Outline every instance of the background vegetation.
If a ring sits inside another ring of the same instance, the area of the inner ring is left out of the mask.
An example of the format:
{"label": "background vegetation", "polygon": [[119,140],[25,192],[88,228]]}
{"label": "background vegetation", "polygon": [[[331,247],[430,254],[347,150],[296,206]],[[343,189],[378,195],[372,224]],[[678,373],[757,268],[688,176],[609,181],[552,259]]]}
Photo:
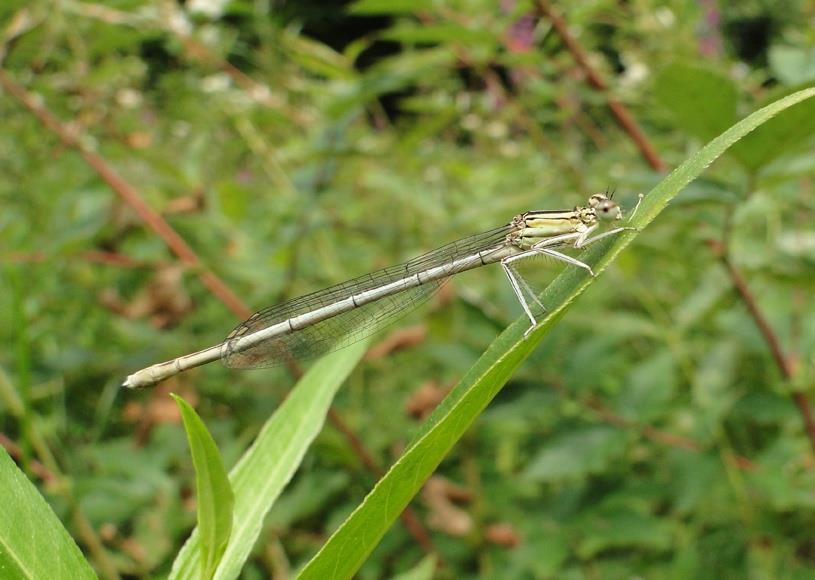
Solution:
{"label": "background vegetation", "polygon": [[[759,106],[815,82],[815,5],[808,1],[588,1],[580,3],[362,0],[355,3],[214,1],[10,2],[0,5],[0,116],[0,333],[0,442],[36,485],[103,578],[165,576],[195,522],[194,473],[173,390],[193,404],[232,467],[295,382],[296,370],[284,368],[238,373],[211,364],[146,392],[121,392],[121,379],[135,369],[219,342],[239,320],[255,309],[400,261],[464,235],[500,225],[524,209],[572,207],[594,192],[613,188],[626,208],[696,149]],[[362,568],[360,578],[430,573],[435,553],[440,578],[811,577],[815,572],[815,429],[809,405],[815,370],[814,106],[804,103],[737,145],[678,197],[555,326],[452,453]],[[363,498],[416,433],[424,418],[521,310],[498,268],[462,274],[425,307],[379,336],[335,398],[329,421],[268,516],[243,575],[285,578],[303,566]],[[562,268],[544,263],[534,277],[542,287]]]}

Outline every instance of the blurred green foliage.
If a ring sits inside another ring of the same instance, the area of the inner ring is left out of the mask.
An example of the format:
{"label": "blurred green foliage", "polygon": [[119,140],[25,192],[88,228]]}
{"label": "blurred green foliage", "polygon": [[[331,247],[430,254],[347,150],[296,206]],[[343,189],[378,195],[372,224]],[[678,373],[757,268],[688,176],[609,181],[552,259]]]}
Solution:
{"label": "blurred green foliage", "polygon": [[[293,3],[119,0],[105,3],[8,0],[0,5],[3,72],[25,87],[113,166],[247,303],[259,308],[407,258],[457,237],[499,225],[524,209],[569,207],[610,186],[627,206],[659,180],[605,105],[608,97],[589,88],[557,34],[525,1]],[[811,395],[815,360],[814,104],[803,104],[771,121],[744,140],[683,193],[568,313],[438,472],[468,492],[454,506],[470,517],[461,531],[445,526],[443,508],[426,497],[413,503],[439,554],[439,577],[584,578],[812,577],[815,463],[793,392]],[[194,522],[193,475],[182,427],[165,390],[122,393],[117,385],[132,370],[219,342],[237,320],[129,209],[74,150],[66,146],[6,91],[0,94],[0,333],[0,432],[101,575],[164,576]],[[665,161],[671,166],[750,111],[815,80],[815,7],[806,0],[729,2],[597,0],[559,5],[574,34]],[[499,270],[463,274],[441,297],[394,329],[421,323],[425,338],[360,365],[334,405],[381,465],[390,464],[419,425],[404,408],[422,386],[441,389],[459,379],[496,335],[521,313]],[[273,510],[244,574],[248,578],[285,575],[305,563],[377,481],[339,431],[327,426]],[[237,374],[213,365],[179,377],[170,387],[193,401],[231,467],[294,382],[283,368]],[[786,381],[717,256],[705,242],[723,239],[797,373]],[[375,579],[419,569],[425,553],[403,527],[394,526],[359,574]],[[543,264],[538,278],[543,285],[559,267]]]}

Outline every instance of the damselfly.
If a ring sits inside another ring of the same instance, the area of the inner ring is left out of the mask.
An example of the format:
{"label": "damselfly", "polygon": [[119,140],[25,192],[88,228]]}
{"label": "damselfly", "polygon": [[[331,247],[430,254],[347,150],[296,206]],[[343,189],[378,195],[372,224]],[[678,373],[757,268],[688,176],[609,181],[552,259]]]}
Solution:
{"label": "damselfly", "polygon": [[557,250],[567,247],[580,248],[630,228],[618,227],[596,234],[601,222],[612,222],[622,219],[621,209],[607,194],[599,193],[591,196],[586,206],[578,206],[571,210],[529,211],[518,215],[506,225],[453,242],[402,264],[365,275],[260,311],[235,328],[221,344],[140,370],[127,378],[123,386],[134,388],[150,386],[188,369],[220,359],[230,368],[255,368],[272,366],[291,360],[319,356],[370,335],[386,324],[402,316],[412,307],[424,301],[452,275],[492,263],[500,262],[514,292],[531,324],[530,331],[538,324],[532,306],[543,307],[530,287],[517,270],[517,262],[537,256],[547,256],[594,273],[589,265]]}

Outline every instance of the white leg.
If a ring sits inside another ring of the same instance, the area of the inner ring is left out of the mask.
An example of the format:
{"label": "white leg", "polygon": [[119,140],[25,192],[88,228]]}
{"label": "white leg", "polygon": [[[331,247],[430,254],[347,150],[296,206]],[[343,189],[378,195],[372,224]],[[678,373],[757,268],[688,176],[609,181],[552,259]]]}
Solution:
{"label": "white leg", "polygon": [[571,265],[586,269],[592,276],[596,275],[588,264],[553,249],[549,246],[561,246],[570,241],[572,246],[579,249],[599,240],[626,230],[633,230],[637,228],[621,227],[605,232],[593,237],[588,236],[596,230],[599,224],[595,223],[583,231],[564,234],[545,239],[532,245],[530,249],[518,254],[502,259],[501,264],[514,292],[524,311],[531,322],[530,328],[524,333],[526,337],[538,324],[524,295],[524,289],[540,307],[546,310],[520,274],[516,272],[512,264],[517,261],[539,255],[547,255]]}
{"label": "white leg", "polygon": [[524,295],[523,289],[526,289],[528,293],[537,304],[545,311],[545,308],[534,293],[528,286],[521,276],[517,273],[512,265],[513,262],[539,255],[547,255],[559,260],[578,267],[584,268],[593,276],[595,275],[590,266],[576,259],[549,248],[541,247],[535,247],[522,253],[501,260],[501,264],[509,280],[514,292],[524,311],[532,323],[530,327],[525,333],[526,337],[537,325],[537,321]]}
{"label": "white leg", "polygon": [[593,225],[581,232],[574,242],[573,247],[578,248],[582,247],[585,243],[586,239],[588,239],[590,234],[596,230],[599,226],[598,222],[593,224]]}
{"label": "white leg", "polygon": [[539,255],[547,255],[571,265],[586,269],[590,274],[594,275],[594,274],[590,266],[579,260],[550,248],[542,247],[533,247],[533,248],[522,253],[504,259],[501,263],[508,265],[516,261]]}
{"label": "white leg", "polygon": [[535,293],[527,281],[515,267],[508,263],[507,266],[509,267],[518,283],[520,289],[524,292],[526,297],[531,299],[541,310],[545,311],[546,309],[537,297]]}
{"label": "white leg", "polygon": [[573,232],[555,236],[539,241],[532,245],[530,249],[542,248],[551,246],[566,245],[565,242],[571,242],[579,239],[594,230],[598,226],[589,227],[585,232]]}
{"label": "white leg", "polygon": [[537,306],[539,307],[541,312],[545,312],[547,310],[543,304],[538,298],[537,294],[527,280],[523,277],[521,273],[512,266],[510,266],[514,273],[516,278],[523,287],[526,292],[526,296],[532,299]]}
{"label": "white leg", "polygon": [[602,233],[590,238],[579,239],[575,241],[574,247],[580,249],[600,240],[610,236],[615,235],[623,231],[637,230],[636,228],[628,227],[619,227]]}
{"label": "white leg", "polygon": [[546,248],[542,248],[537,251],[543,254],[547,255],[564,262],[587,270],[592,277],[595,277],[595,274],[589,265],[572,257],[552,249]]}
{"label": "white leg", "polygon": [[500,262],[516,296],[524,311],[530,320],[531,324],[530,328],[526,331],[525,336],[538,324],[524,296],[519,283],[509,263],[507,258],[506,258]]}

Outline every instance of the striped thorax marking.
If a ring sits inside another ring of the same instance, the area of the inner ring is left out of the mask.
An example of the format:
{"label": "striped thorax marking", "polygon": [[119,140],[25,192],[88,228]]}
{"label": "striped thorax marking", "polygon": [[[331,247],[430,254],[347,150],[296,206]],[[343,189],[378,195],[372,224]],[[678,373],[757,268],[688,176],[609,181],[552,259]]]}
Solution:
{"label": "striped thorax marking", "polygon": [[584,231],[597,222],[597,217],[594,208],[588,207],[577,207],[573,210],[561,211],[529,211],[515,217],[513,221],[514,231],[508,235],[508,242],[524,250],[531,248],[534,244],[551,237],[564,234]]}

